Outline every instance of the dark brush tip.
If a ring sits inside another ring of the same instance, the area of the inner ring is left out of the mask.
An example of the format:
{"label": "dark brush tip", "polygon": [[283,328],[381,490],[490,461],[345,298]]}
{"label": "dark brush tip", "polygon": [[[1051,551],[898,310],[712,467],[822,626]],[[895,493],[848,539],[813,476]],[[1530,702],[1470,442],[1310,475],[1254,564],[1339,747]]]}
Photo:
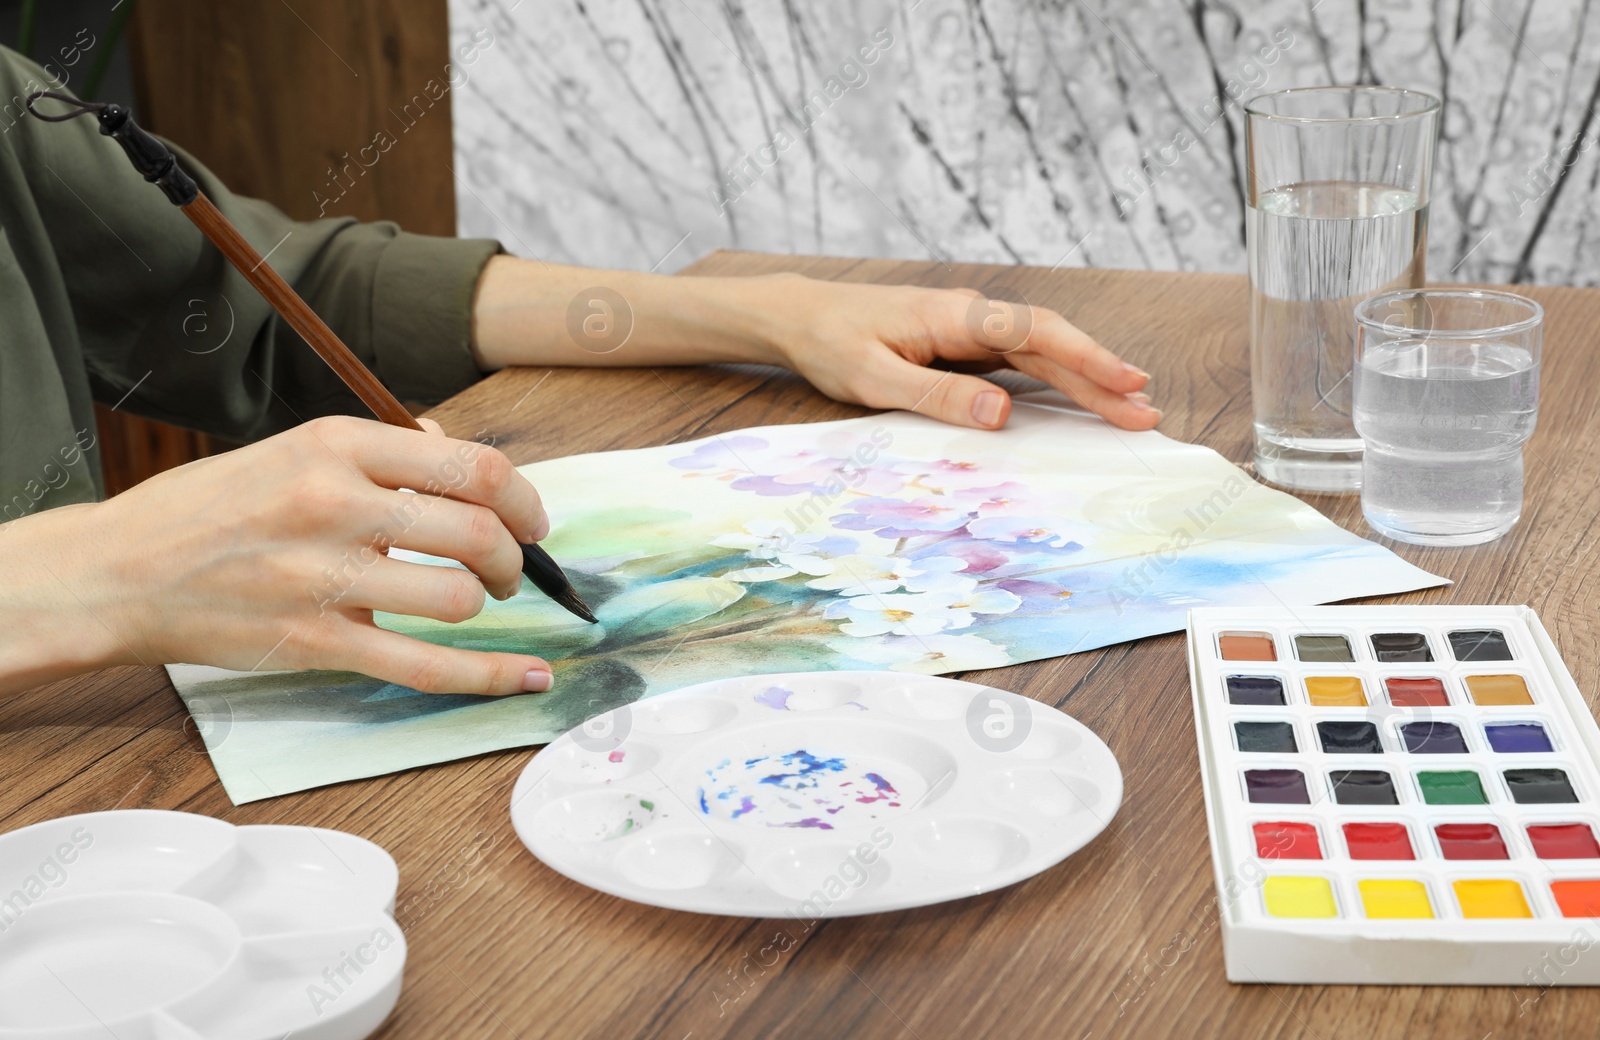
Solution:
{"label": "dark brush tip", "polygon": [[552,596],[553,600],[573,614],[590,623],[597,623],[598,620],[588,606],[570,585],[559,593]]}

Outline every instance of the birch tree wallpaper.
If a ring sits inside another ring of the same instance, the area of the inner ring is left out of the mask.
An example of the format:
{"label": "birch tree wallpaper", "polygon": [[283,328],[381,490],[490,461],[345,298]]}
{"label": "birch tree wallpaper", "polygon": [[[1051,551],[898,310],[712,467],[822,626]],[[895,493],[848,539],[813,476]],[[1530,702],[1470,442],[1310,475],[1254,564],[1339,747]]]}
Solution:
{"label": "birch tree wallpaper", "polygon": [[1242,272],[1242,105],[1256,94],[1292,87],[1357,83],[1412,87],[1438,94],[1446,103],[1430,210],[1429,280],[1594,285],[1600,277],[1594,111],[1600,86],[1600,13],[1586,0],[1118,0],[451,0],[452,38],[463,56],[452,91],[460,233],[500,237],[512,250],[551,261],[671,271],[716,248],[1009,263]]}

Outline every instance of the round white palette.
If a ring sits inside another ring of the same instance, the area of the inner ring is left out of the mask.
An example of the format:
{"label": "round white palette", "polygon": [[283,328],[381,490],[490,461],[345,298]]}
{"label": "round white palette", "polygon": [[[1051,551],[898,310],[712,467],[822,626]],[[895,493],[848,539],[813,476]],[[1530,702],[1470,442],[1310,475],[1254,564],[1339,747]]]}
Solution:
{"label": "round white palette", "polygon": [[538,858],[575,881],[619,897],[673,909],[739,916],[840,917],[920,906],[994,890],[1034,875],[1082,848],[1109,823],[1121,802],[1122,778],[1115,757],[1089,729],[1056,709],[1009,692],[951,679],[882,672],[814,672],[742,677],[705,683],[613,710],[556,739],[532,759],[514,788],[510,815],[519,837]]}
{"label": "round white palette", "polygon": [[179,812],[128,810],[64,817],[0,835],[0,1040],[101,1040],[108,1037],[178,1040],[359,1040],[377,1029],[398,999],[407,946],[392,915],[397,882],[396,864],[384,850],[366,840],[336,831],[294,826],[236,826],[213,818]]}

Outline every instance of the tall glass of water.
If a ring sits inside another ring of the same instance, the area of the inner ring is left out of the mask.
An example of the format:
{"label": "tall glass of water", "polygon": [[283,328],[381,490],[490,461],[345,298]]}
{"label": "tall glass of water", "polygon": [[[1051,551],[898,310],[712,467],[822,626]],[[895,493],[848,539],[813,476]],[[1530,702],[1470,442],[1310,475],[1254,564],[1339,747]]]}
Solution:
{"label": "tall glass of water", "polygon": [[1508,292],[1450,289],[1387,291],[1355,307],[1354,423],[1364,443],[1362,506],[1367,522],[1380,533],[1404,542],[1434,545],[1467,545],[1494,540],[1509,530],[1520,516],[1523,499],[1523,445],[1536,426],[1543,312],[1538,303]]}
{"label": "tall glass of water", "polygon": [[1440,105],[1435,97],[1415,91],[1377,87],[1332,87],[1288,90],[1256,97],[1246,105],[1247,206],[1246,233],[1251,295],[1251,353],[1256,473],[1284,487],[1312,491],[1352,491],[1360,486],[1362,449],[1351,420],[1352,310],[1360,299],[1384,289],[1423,286],[1430,182]]}

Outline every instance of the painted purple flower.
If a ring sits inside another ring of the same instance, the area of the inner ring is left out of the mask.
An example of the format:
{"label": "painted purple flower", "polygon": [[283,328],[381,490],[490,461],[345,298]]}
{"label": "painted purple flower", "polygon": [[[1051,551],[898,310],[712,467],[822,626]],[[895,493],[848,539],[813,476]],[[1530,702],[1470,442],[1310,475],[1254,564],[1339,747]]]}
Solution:
{"label": "painted purple flower", "polygon": [[789,482],[782,478],[768,475],[746,475],[735,478],[729,486],[735,490],[770,497],[820,493],[829,494],[828,489],[822,486]]}
{"label": "painted purple flower", "polygon": [[1079,544],[1071,541],[1060,530],[1059,521],[1050,517],[1034,516],[993,516],[976,518],[968,526],[968,530],[974,537],[987,540],[1012,543],[1023,542],[1056,548],[1083,547]]}
{"label": "painted purple flower", "polygon": [[1042,511],[1037,498],[1028,487],[1017,482],[1006,482],[998,485],[954,491],[951,497],[980,516],[999,516]]}
{"label": "painted purple flower", "polygon": [[874,495],[887,495],[898,491],[904,486],[904,477],[882,466],[863,465],[848,457],[825,455],[804,466],[790,470],[780,478],[786,481],[799,482]]}
{"label": "painted purple flower", "polygon": [[880,497],[862,500],[853,504],[849,512],[833,517],[834,525],[843,529],[872,531],[882,537],[895,538],[954,531],[962,527],[970,517],[970,511],[947,499],[935,498],[922,498],[910,501]]}
{"label": "painted purple flower", "polygon": [[946,491],[982,487],[991,487],[1001,483],[1002,478],[975,462],[963,460],[942,459],[933,461],[906,460],[895,463],[892,468],[908,478],[908,483],[930,490]]}
{"label": "painted purple flower", "polygon": [[687,455],[672,459],[669,464],[676,468],[694,470],[728,467],[747,470],[749,465],[741,460],[741,455],[751,456],[766,451],[770,444],[762,438],[747,435],[710,438]]}
{"label": "painted purple flower", "polygon": [[670,464],[676,468],[694,471],[686,475],[704,474],[729,483],[733,489],[768,496],[780,496],[819,493],[831,495],[843,494],[850,485],[837,474],[842,461],[812,448],[775,448],[762,438],[746,435],[714,438],[688,454],[671,460]]}
{"label": "painted purple flower", "polygon": [[724,479],[731,479],[731,487],[735,490],[766,496],[819,495],[836,498],[850,492],[862,494],[888,494],[900,490],[904,482],[899,475],[880,468],[858,466],[848,459],[805,450],[777,455],[746,455],[742,466],[736,466],[724,471]]}
{"label": "painted purple flower", "polygon": [[1011,592],[1022,600],[1021,610],[1026,613],[1054,613],[1067,609],[1072,592],[1065,586],[1057,583],[1027,579],[1008,579],[995,582],[991,587]]}
{"label": "painted purple flower", "polygon": [[940,542],[932,549],[942,555],[960,559],[965,562],[964,574],[979,575],[991,572],[1011,562],[1012,558],[1008,553],[991,543],[963,539],[953,542]]}

